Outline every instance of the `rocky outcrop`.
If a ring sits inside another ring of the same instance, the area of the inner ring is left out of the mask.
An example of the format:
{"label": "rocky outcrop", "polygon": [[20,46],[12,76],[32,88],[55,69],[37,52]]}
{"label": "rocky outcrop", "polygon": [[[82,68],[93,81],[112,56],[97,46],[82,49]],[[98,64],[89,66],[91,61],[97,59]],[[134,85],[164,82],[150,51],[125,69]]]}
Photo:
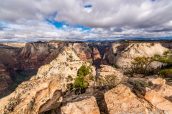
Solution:
{"label": "rocky outcrop", "polygon": [[128,46],[130,44],[126,43],[122,43],[124,44],[118,43],[112,43],[110,48],[109,51],[106,52],[106,56],[108,61],[109,61],[110,64],[116,64],[117,60],[117,56],[119,56],[121,52],[125,50]]}
{"label": "rocky outcrop", "polygon": [[105,100],[108,108],[109,114],[116,114],[127,113],[125,114],[132,113],[139,113],[143,114],[154,113],[158,113],[162,112],[158,110],[153,107],[147,102],[143,99],[138,98],[131,90],[130,88],[125,85],[121,85],[123,84],[119,85],[115,88],[105,93]]}
{"label": "rocky outcrop", "polygon": [[[62,81],[60,82],[63,83],[63,90],[64,92],[67,88],[67,84],[70,83],[72,83],[74,80],[76,78],[78,69],[83,65],[83,64],[88,65],[90,64],[86,62],[81,60],[72,48],[69,46],[70,47],[65,47],[61,53],[59,54],[57,58],[50,62],[50,64],[47,64],[39,68],[38,73],[38,75],[34,78],[49,77],[50,77],[54,75],[58,75],[60,76]],[[71,80],[68,79],[71,78]]]}
{"label": "rocky outcrop", "polygon": [[100,65],[102,61],[100,60],[102,60],[101,55],[98,49],[99,48],[94,47],[93,50],[92,57],[93,61],[92,59],[93,63],[93,65],[97,66],[95,67],[100,67]]}
{"label": "rocky outcrop", "polygon": [[[64,80],[70,75],[74,77],[76,76],[77,69],[86,61],[91,58],[91,51],[86,43],[76,43],[56,42],[35,42],[33,43],[19,44],[19,46],[18,47],[16,43],[14,44],[5,43],[1,44],[0,51],[0,63],[3,67],[1,68],[3,72],[2,71],[1,81],[4,83],[1,83],[1,89],[4,90],[8,88],[12,81],[9,80],[15,80],[15,71],[21,70],[20,71],[26,70],[24,71],[26,71],[31,69],[37,71],[38,68],[45,64],[47,65],[43,66],[42,71],[39,68],[38,74],[42,75],[41,74],[41,71],[46,72],[50,70],[49,74],[46,76],[54,74],[58,75],[65,75]],[[50,69],[45,70],[45,67],[50,68],[52,67],[51,71]],[[5,75],[2,74],[4,74],[4,70],[6,71]],[[68,72],[68,74],[65,73]]]}
{"label": "rocky outcrop", "polygon": [[129,66],[134,57],[140,57],[144,56],[147,57],[151,57],[155,55],[155,54],[160,55],[162,55],[166,50],[167,52],[168,48],[164,47],[159,43],[127,43],[123,42],[119,43],[83,43],[63,42],[35,42],[33,43],[19,44],[19,46],[16,44],[11,45],[8,43],[3,44],[3,46],[5,45],[9,47],[11,46],[14,48],[15,45],[18,48],[20,48],[18,52],[15,52],[16,58],[19,63],[18,66],[22,69],[31,69],[38,68],[43,65],[49,63],[58,56],[58,54],[62,51],[64,47],[70,46],[80,59],[84,61],[94,61],[96,66],[97,64],[99,65],[103,63],[109,64],[108,63],[114,64],[121,68]]}
{"label": "rocky outcrop", "polygon": [[60,100],[61,94],[61,88],[58,77],[52,77],[50,78],[38,79],[27,81],[21,84],[13,93],[6,97],[2,99],[0,99],[1,105],[0,109],[0,113],[21,114],[21,113],[30,114],[35,114],[39,113],[44,112],[53,108],[54,106],[57,107],[61,104],[57,102]]}
{"label": "rocky outcrop", "polygon": [[20,65],[22,69],[34,69],[38,68],[43,65],[46,64],[50,63],[53,60],[64,50],[64,48],[69,46],[76,54],[81,60],[86,61],[90,60],[91,58],[91,54],[92,52],[88,45],[85,43],[75,43],[57,42],[39,42],[35,43],[27,43],[25,47],[23,48],[22,49],[19,55]]}
{"label": "rocky outcrop", "polygon": [[64,106],[61,107],[61,114],[100,114],[99,109],[97,105],[96,100],[94,97],[92,97],[82,100],[74,102],[68,103]]}
{"label": "rocky outcrop", "polygon": [[[131,62],[132,62],[134,58],[139,57],[153,57],[155,55],[163,55],[164,52],[168,51],[168,48],[163,47],[160,43],[113,43],[111,49],[111,50],[108,55],[108,58],[111,63],[117,65],[117,67],[122,68],[129,68],[131,66]],[[155,65],[155,64],[153,65],[154,67]],[[156,64],[160,64],[158,63],[157,63]],[[160,65],[162,65],[161,63]],[[156,67],[158,67],[157,65]]]}
{"label": "rocky outcrop", "polygon": [[35,69],[42,65],[43,65],[43,63],[46,58],[50,53],[51,48],[49,46],[47,43],[27,43],[24,48],[23,47],[19,55],[19,65],[21,68],[19,69]]}
{"label": "rocky outcrop", "polygon": [[97,77],[99,80],[100,82],[101,80],[100,85],[110,85],[108,86],[112,85],[110,86],[115,86],[122,82],[124,79],[125,78],[122,72],[123,71],[118,70],[115,68],[111,66],[106,65],[102,65],[101,64],[100,69],[97,70]]}
{"label": "rocky outcrop", "polygon": [[34,114],[46,112],[59,107],[61,102],[59,101],[62,95],[62,92],[65,92],[67,88],[66,85],[72,81],[74,80],[67,81],[69,76],[74,79],[77,75],[77,72],[80,67],[84,64],[88,64],[88,63],[81,60],[80,59],[75,52],[70,46],[66,46],[68,47],[64,47],[64,48],[53,61],[48,64],[44,65],[40,68],[39,69],[37,75],[32,77],[29,81],[24,82],[18,86],[18,87],[13,93],[6,97],[0,100],[2,106],[0,110],[0,113],[4,113],[19,114],[23,113]]}
{"label": "rocky outcrop", "polygon": [[147,92],[145,96],[146,101],[147,100],[154,106],[160,110],[161,110],[165,113],[167,113],[171,114],[172,112],[172,102],[171,102],[163,97],[163,96],[160,95],[162,94],[157,94],[156,91],[152,91],[154,90]]}
{"label": "rocky outcrop", "polygon": [[158,79],[152,79],[151,82],[156,86],[152,89],[147,91],[145,95],[145,99],[148,101],[154,106],[159,109],[164,111],[164,113],[169,113],[171,114],[172,112],[172,102],[171,98],[172,94],[172,86],[167,85],[165,80],[160,78],[156,78]]}
{"label": "rocky outcrop", "polygon": [[21,48],[25,47],[26,43],[22,43],[21,41],[21,43],[17,42],[8,42],[4,43],[1,43],[0,45],[5,46],[17,48]]}
{"label": "rocky outcrop", "polygon": [[161,78],[154,78],[156,79],[152,78],[154,79],[150,78],[149,80],[151,81],[154,86],[154,88],[153,88],[149,91],[146,92],[155,91],[156,93],[156,94],[160,95],[165,98],[168,99],[170,99],[172,96],[172,86],[171,86],[167,84],[166,85],[166,80]]}
{"label": "rocky outcrop", "polygon": [[[99,44],[93,45],[94,43],[81,43],[47,42],[49,43],[42,42],[40,43],[28,43],[25,47],[19,46],[11,51],[11,46],[9,53],[4,53],[7,51],[0,51],[0,92],[5,90],[11,82],[11,75],[10,68],[15,68],[11,70],[24,69],[38,69],[38,72],[31,79],[20,84],[14,92],[0,100],[0,114],[30,114],[47,113],[56,114],[60,112],[62,114],[94,114],[107,113],[111,114],[130,113],[137,113],[146,114],[153,113],[157,114],[162,113],[172,113],[171,109],[172,107],[172,86],[166,84],[166,81],[159,78],[155,79],[155,75],[150,78],[146,77],[140,79],[140,77],[128,77],[123,74],[123,70],[110,66],[108,63],[117,64],[118,68],[122,68],[127,65],[136,57],[144,56],[151,57],[157,54],[161,55],[168,50],[159,43],[151,44],[153,43],[112,43],[112,47],[108,49],[109,44],[103,45]],[[71,90],[66,86],[73,83],[77,75],[78,69],[84,64],[92,69],[92,73],[90,77],[84,77],[84,79],[88,81],[89,86],[85,93],[80,95],[76,95],[74,90]],[[147,85],[147,82],[151,82],[151,86]],[[102,64],[105,59],[106,66]],[[7,54],[6,59],[2,56]],[[138,88],[138,91],[134,90]],[[98,81],[100,81],[100,86]],[[142,89],[144,89],[143,94]],[[93,63],[89,61],[93,61]]]}
{"label": "rocky outcrop", "polygon": [[106,93],[105,94],[105,99],[109,112],[109,114],[113,114],[126,113],[140,113],[145,114],[147,112],[147,108],[143,105],[131,91],[127,86],[123,85],[120,85],[115,88],[111,90]]}
{"label": "rocky outcrop", "polygon": [[85,43],[74,43],[72,47],[73,47],[74,50],[80,59],[84,61],[91,60],[92,59],[91,55],[92,51],[89,46]]}
{"label": "rocky outcrop", "polygon": [[[24,82],[18,86],[18,88],[11,94],[0,101],[2,106],[0,110],[0,113],[12,113],[19,114],[24,113],[28,114],[32,113],[33,114],[45,112],[52,109],[56,108],[60,105],[60,101],[58,104],[58,100],[60,100],[61,94],[66,91],[67,87],[66,86],[67,84],[72,82],[75,77],[77,76],[77,72],[80,67],[84,64],[90,65],[86,62],[81,60],[79,55],[78,55],[73,47],[73,45],[66,45],[66,46],[62,48],[56,56],[56,58],[49,63],[48,63],[40,68],[39,69],[37,74],[31,78],[31,80]],[[40,56],[46,56],[46,55],[49,50],[49,48],[47,44],[42,43],[40,44],[26,44],[26,47],[23,48],[20,54],[24,61],[33,62],[34,64],[26,64],[23,68],[36,68],[34,65],[36,63],[38,62]],[[72,78],[72,80],[68,80],[68,77]],[[4,71],[2,68],[2,72]],[[56,48],[58,47],[57,45]],[[23,59],[26,58],[28,59]]]}

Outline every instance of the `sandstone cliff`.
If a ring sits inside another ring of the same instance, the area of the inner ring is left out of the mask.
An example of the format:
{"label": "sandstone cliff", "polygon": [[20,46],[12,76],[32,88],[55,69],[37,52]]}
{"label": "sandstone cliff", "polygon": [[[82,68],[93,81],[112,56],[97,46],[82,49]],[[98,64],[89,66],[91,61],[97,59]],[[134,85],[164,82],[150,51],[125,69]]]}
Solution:
{"label": "sandstone cliff", "polygon": [[24,82],[18,86],[16,90],[13,93],[6,97],[0,100],[1,104],[0,113],[6,113],[19,114],[23,113],[30,114],[35,114],[45,112],[52,109],[57,108],[61,105],[60,101],[62,97],[62,93],[66,91],[67,87],[66,86],[69,81],[67,81],[68,76],[70,76],[73,78],[75,78],[77,74],[77,71],[82,64],[90,64],[81,60],[80,59],[75,52],[71,47],[72,46],[67,46],[61,52],[53,61],[39,68],[38,73],[34,76],[33,76],[31,80]]}
{"label": "sandstone cliff", "polygon": [[[31,77],[31,79],[23,82],[9,95],[0,99],[0,114],[45,114],[47,113],[54,114],[119,114],[138,113],[147,114],[151,113],[156,114],[162,113],[160,114],[172,113],[172,102],[171,98],[172,94],[172,86],[166,83],[165,79],[160,78],[156,75],[145,77],[139,76],[139,74],[134,77],[130,77],[124,74],[123,68],[125,68],[131,65],[131,61],[136,57],[142,56],[151,57],[157,54],[161,55],[166,51],[170,50],[169,46],[165,47],[164,44],[158,43],[110,43],[102,45],[101,43],[83,43],[61,42],[42,42],[40,43],[27,43],[24,47],[22,46],[16,47],[8,44],[6,48],[2,47],[0,66],[0,92],[4,92],[13,81],[13,77],[12,72],[19,70],[36,69],[37,73]],[[86,89],[85,93],[79,95],[69,90],[68,85],[74,82],[77,76],[78,70],[83,64],[90,67],[92,71],[89,78],[87,78],[89,85]],[[3,57],[4,53],[7,57]],[[112,66],[113,64],[117,66]]]}
{"label": "sandstone cliff", "polygon": [[[107,54],[109,61],[111,64],[115,64],[117,67],[122,68],[129,68],[131,65],[132,60],[137,57],[153,57],[155,55],[164,55],[162,54],[170,49],[167,48],[162,46],[162,44],[158,43],[113,43],[111,49],[111,51]],[[155,63],[154,66],[156,66]]]}

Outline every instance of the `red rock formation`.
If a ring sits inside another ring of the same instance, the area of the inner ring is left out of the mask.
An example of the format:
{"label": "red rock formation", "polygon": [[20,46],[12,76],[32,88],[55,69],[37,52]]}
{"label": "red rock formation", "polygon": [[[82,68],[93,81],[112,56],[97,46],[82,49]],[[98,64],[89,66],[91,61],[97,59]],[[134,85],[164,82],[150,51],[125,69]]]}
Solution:
{"label": "red rock formation", "polygon": [[91,52],[92,52],[88,45],[84,43],[74,43],[73,46],[73,48],[78,56],[79,56],[80,59],[85,61],[91,59]]}
{"label": "red rock formation", "polygon": [[43,62],[45,59],[49,54],[49,47],[47,43],[27,43],[26,45],[21,51],[19,55],[18,62],[19,60],[19,65],[21,69],[33,69],[37,68],[43,64]]}

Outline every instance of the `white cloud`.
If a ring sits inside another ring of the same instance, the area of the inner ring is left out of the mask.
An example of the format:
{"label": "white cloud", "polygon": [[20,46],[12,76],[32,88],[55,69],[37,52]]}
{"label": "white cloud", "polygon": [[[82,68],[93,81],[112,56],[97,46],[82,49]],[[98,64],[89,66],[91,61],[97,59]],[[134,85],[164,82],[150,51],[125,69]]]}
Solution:
{"label": "white cloud", "polygon": [[143,27],[147,27],[159,25],[163,25],[163,24],[172,20],[172,11],[171,13],[172,7],[172,2],[169,0],[158,0],[153,2],[150,0],[98,0],[89,0],[92,5],[92,10],[89,14],[83,10],[83,6],[84,2],[80,2],[76,0],[70,0],[72,2],[67,2],[68,0],[62,0],[66,2],[59,2],[61,7],[56,8],[59,12],[56,18],[57,20],[64,21],[72,23],[77,24],[77,23],[93,27],[115,27],[113,26],[120,27],[126,26],[130,27],[134,27],[138,28]]}
{"label": "white cloud", "polygon": [[[32,40],[36,38],[47,39],[54,39],[52,38],[61,39],[75,39],[108,38],[122,37],[127,36],[131,37],[144,36],[144,37],[169,36],[172,34],[172,0],[109,0],[0,0],[0,39],[8,39],[17,38],[21,39]],[[70,25],[69,26],[63,25],[62,29],[58,29],[46,22],[46,19],[50,19],[48,18],[52,18],[57,21],[63,21]],[[92,29],[87,32],[77,28],[70,26],[71,25],[77,25],[75,24],[91,27]],[[85,8],[85,5],[90,5],[91,7]]]}

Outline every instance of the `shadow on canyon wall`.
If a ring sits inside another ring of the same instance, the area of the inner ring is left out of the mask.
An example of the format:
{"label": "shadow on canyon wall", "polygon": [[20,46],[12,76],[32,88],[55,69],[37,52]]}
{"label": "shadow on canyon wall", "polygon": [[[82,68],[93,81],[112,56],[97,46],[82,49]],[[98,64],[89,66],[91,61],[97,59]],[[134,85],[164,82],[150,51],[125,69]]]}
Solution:
{"label": "shadow on canyon wall", "polygon": [[7,96],[13,92],[18,86],[19,85],[23,82],[29,80],[30,80],[31,77],[37,74],[37,70],[33,69],[29,69],[31,70],[17,70],[14,72],[12,73],[14,74],[10,74],[11,78],[12,78],[12,82],[10,83],[9,84],[7,89],[1,93],[0,94],[0,99],[6,96]]}

